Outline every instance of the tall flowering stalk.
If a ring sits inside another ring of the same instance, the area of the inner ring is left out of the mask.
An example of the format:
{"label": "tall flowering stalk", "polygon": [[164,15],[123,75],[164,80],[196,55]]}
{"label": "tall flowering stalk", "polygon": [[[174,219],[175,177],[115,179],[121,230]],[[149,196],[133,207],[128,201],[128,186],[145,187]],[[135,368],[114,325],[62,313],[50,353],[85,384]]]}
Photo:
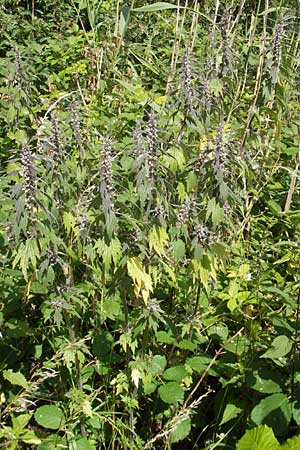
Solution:
{"label": "tall flowering stalk", "polygon": [[59,124],[58,120],[52,114],[51,121],[51,129],[50,144],[49,153],[50,151],[50,156],[54,163],[58,163],[61,162],[63,152],[63,148],[60,135]]}
{"label": "tall flowering stalk", "polygon": [[180,228],[187,223],[189,223],[191,216],[195,209],[196,205],[196,203],[194,199],[186,198],[184,202],[179,208],[176,225],[177,228]]}
{"label": "tall flowering stalk", "polygon": [[275,30],[272,45],[272,54],[271,73],[272,79],[274,83],[276,83],[278,79],[278,75],[279,73],[282,55],[282,43],[285,31],[284,28],[284,23],[282,17],[275,28]]}
{"label": "tall flowering stalk", "polygon": [[106,139],[102,149],[101,165],[100,174],[100,193],[105,215],[114,209],[114,203],[115,193],[113,180],[112,161],[113,162],[111,141],[108,139]]}
{"label": "tall flowering stalk", "polygon": [[146,137],[148,146],[147,151],[147,162],[149,169],[149,176],[152,182],[156,179],[157,158],[158,136],[158,130],[157,121],[153,112],[149,116],[148,124],[146,130]]}
{"label": "tall flowering stalk", "polygon": [[215,170],[222,173],[223,175],[225,168],[225,163],[227,154],[226,149],[224,138],[224,133],[222,125],[219,125],[216,136],[214,144],[215,167]]}
{"label": "tall flowering stalk", "polygon": [[36,187],[36,170],[33,161],[34,161],[34,157],[31,150],[28,146],[24,146],[21,151],[21,169],[22,183],[22,187],[25,197],[25,206],[28,210],[35,203]]}
{"label": "tall flowering stalk", "polygon": [[222,61],[221,70],[221,74],[223,73],[227,73],[230,66],[232,62],[232,48],[229,37],[229,31],[231,19],[231,14],[230,10],[226,10],[224,13],[220,22],[221,43]]}
{"label": "tall flowering stalk", "polygon": [[192,81],[191,58],[191,54],[189,49],[188,48],[185,52],[183,60],[182,76],[183,90],[183,94],[185,102],[185,115],[187,116],[192,113],[194,109],[193,107],[193,103],[194,91],[192,85]]}
{"label": "tall flowering stalk", "polygon": [[81,129],[81,123],[78,114],[78,104],[76,101],[72,101],[70,106],[71,118],[71,125],[74,139],[77,145],[80,157],[81,159],[83,156],[84,150],[83,143],[83,139]]}

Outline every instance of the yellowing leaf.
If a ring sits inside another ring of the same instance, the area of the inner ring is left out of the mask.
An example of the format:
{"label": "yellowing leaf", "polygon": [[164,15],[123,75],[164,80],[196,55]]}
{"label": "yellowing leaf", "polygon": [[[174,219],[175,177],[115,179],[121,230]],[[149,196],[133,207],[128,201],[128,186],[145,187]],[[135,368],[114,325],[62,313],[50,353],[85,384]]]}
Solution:
{"label": "yellowing leaf", "polygon": [[127,268],[129,276],[131,277],[134,283],[134,290],[137,297],[141,295],[145,304],[147,305],[149,298],[150,294],[153,290],[152,281],[150,275],[146,273],[139,258],[137,257],[131,257],[127,262]]}
{"label": "yellowing leaf", "polygon": [[149,234],[149,246],[150,250],[154,249],[159,256],[162,256],[166,249],[169,239],[168,235],[165,229],[161,227],[157,227],[153,226]]}

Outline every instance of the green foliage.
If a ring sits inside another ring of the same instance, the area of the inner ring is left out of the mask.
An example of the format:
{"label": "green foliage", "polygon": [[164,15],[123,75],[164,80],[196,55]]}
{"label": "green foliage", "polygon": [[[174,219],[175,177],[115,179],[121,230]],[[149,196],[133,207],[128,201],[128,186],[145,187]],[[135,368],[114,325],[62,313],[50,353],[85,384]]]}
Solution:
{"label": "green foliage", "polygon": [[237,450],[271,450],[277,448],[299,448],[299,438],[293,436],[300,423],[299,306],[299,137],[299,6],[294,2],[189,2],[114,2],[110,0],[38,1],[3,1],[0,10],[1,49],[0,106],[0,354],[0,448],[139,450],[233,448],[238,441]]}

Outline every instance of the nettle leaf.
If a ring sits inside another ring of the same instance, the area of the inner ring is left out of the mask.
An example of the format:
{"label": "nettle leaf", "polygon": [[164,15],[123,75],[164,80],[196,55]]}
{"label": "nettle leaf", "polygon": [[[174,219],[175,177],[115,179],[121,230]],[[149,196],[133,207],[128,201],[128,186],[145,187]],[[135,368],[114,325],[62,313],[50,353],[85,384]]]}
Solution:
{"label": "nettle leaf", "polygon": [[150,366],[150,370],[152,375],[156,376],[157,375],[161,375],[164,371],[167,364],[167,361],[165,356],[161,355],[155,355],[152,360]]}
{"label": "nettle leaf", "polygon": [[225,408],[224,412],[223,413],[222,419],[220,423],[220,425],[222,425],[226,423],[240,415],[240,414],[243,410],[243,408],[239,407],[238,406],[234,404],[228,403]]}
{"label": "nettle leaf", "polygon": [[165,331],[159,331],[156,333],[156,337],[158,341],[159,342],[167,344],[174,344],[176,341],[175,337],[171,335],[172,334]]}
{"label": "nettle leaf", "polygon": [[175,367],[168,368],[163,374],[163,378],[167,380],[178,381],[180,381],[188,376],[188,373],[184,366],[173,366]]}
{"label": "nettle leaf", "polygon": [[275,429],[278,434],[284,433],[285,432],[290,421],[292,416],[292,406],[288,398],[284,394],[280,393],[275,393],[261,400],[254,408],[251,413],[251,419],[256,425],[265,424]]}
{"label": "nettle leaf", "polygon": [[37,423],[41,426],[45,428],[56,430],[62,428],[65,422],[64,417],[62,410],[58,407],[54,405],[45,405],[38,408],[35,413],[34,417]]}
{"label": "nettle leaf", "polygon": [[185,243],[180,239],[179,239],[173,243],[173,252],[176,262],[178,262],[184,257],[185,253]]}
{"label": "nettle leaf", "polygon": [[183,403],[184,397],[184,388],[175,382],[169,382],[159,387],[158,390],[160,398],[166,403],[171,404],[179,403]]}
{"label": "nettle leaf", "polygon": [[[292,342],[288,337],[284,335],[279,335],[281,336],[276,337],[273,341],[270,348],[262,355],[261,354],[261,358],[267,358],[271,359],[275,362],[278,362],[275,360],[279,360],[289,353],[292,348]],[[284,360],[283,363],[285,362]]]}
{"label": "nettle leaf", "polygon": [[195,371],[198,372],[204,372],[207,368],[210,363],[211,363],[212,359],[212,358],[206,355],[201,355],[190,358],[189,357],[186,361],[186,365],[187,365]]}
{"label": "nettle leaf", "polygon": [[20,372],[14,372],[10,369],[3,371],[3,377],[12,384],[15,385],[23,387],[24,389],[28,389],[29,386],[27,381],[23,374]]}
{"label": "nettle leaf", "polygon": [[175,443],[180,441],[186,438],[189,434],[191,430],[191,419],[188,417],[181,421],[176,424],[175,427],[174,431],[172,431],[171,436],[171,443]]}
{"label": "nettle leaf", "polygon": [[244,435],[238,442],[236,446],[236,450],[275,450],[279,448],[279,443],[276,438],[271,428],[265,425],[260,426],[247,431]]}
{"label": "nettle leaf", "polygon": [[270,370],[266,368],[262,367],[255,371],[251,370],[249,374],[247,374],[246,378],[246,382],[248,386],[257,391],[263,393],[270,394],[277,393],[281,392],[280,380],[280,376],[277,376],[276,372]]}

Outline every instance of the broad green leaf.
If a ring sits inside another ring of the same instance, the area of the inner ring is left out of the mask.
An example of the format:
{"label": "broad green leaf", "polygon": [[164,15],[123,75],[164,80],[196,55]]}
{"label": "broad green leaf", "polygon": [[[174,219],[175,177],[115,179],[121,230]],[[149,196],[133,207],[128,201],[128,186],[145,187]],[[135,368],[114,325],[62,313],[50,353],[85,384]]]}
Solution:
{"label": "broad green leaf", "polygon": [[176,262],[180,261],[184,256],[185,254],[185,243],[180,239],[179,239],[173,243],[173,252]]}
{"label": "broad green leaf", "polygon": [[292,415],[292,408],[291,404],[288,399],[284,394],[280,393],[275,393],[261,400],[254,408],[251,413],[251,419],[256,425],[265,424],[271,427],[276,430],[278,434],[286,432],[287,427],[291,419]]}
{"label": "broad green leaf", "polygon": [[275,450],[279,448],[279,444],[271,428],[265,425],[262,425],[247,431],[244,435],[238,442],[236,446],[236,450]]}
{"label": "broad green leaf", "polygon": [[156,337],[158,341],[159,342],[167,344],[174,344],[176,341],[175,336],[174,338],[171,334],[164,331],[159,331],[156,333]]}
{"label": "broad green leaf", "polygon": [[92,347],[94,355],[101,359],[101,358],[105,357],[111,353],[113,344],[114,342],[113,336],[108,332],[102,332],[101,334],[97,335],[94,339]]}
{"label": "broad green leaf", "polygon": [[184,397],[184,388],[175,382],[169,382],[160,386],[158,389],[159,395],[162,400],[166,403],[171,404],[179,403],[183,403]]}
{"label": "broad green leaf", "polygon": [[38,408],[35,413],[34,417],[37,423],[42,427],[55,430],[61,428],[64,424],[64,415],[61,409],[54,405],[45,405]]}
{"label": "broad green leaf", "polygon": [[191,430],[191,419],[188,417],[181,421],[176,424],[175,427],[174,431],[172,431],[171,436],[171,443],[175,443],[180,441],[186,438],[189,434]]}
{"label": "broad green leaf", "polygon": [[12,417],[12,423],[14,431],[14,432],[19,433],[25,428],[29,421],[32,416],[31,414],[21,414],[21,415],[14,417]]}
{"label": "broad green leaf", "polygon": [[132,11],[137,12],[155,12],[164,10],[169,9],[177,9],[177,5],[165,2],[157,2],[149,5],[147,5],[137,8],[132,9]]}
{"label": "broad green leaf", "polygon": [[275,372],[270,370],[266,368],[260,368],[255,371],[251,370],[249,374],[247,374],[246,381],[247,385],[253,389],[259,392],[269,394],[277,393],[281,392],[280,379],[276,379],[278,378]]}
{"label": "broad green leaf", "polygon": [[166,367],[167,363],[166,357],[162,355],[155,355],[152,360],[150,364],[150,368],[151,374],[155,376],[157,375],[161,375],[164,371],[165,367]]}
{"label": "broad green leaf", "polygon": [[268,358],[273,360],[282,358],[283,357],[289,353],[292,348],[292,342],[288,337],[284,335],[280,335],[275,338],[272,343],[270,348],[262,355],[261,354],[261,358]]}
{"label": "broad green leaf", "polygon": [[180,381],[188,376],[188,373],[184,366],[175,366],[165,370],[165,371],[163,374],[163,378],[167,380]]}
{"label": "broad green leaf", "polygon": [[174,343],[175,346],[181,349],[193,351],[197,348],[197,344],[187,339],[182,339],[178,342]]}
{"label": "broad green leaf", "polygon": [[206,355],[201,355],[193,357],[187,359],[186,362],[187,365],[195,371],[198,372],[203,372],[206,370],[212,359],[212,358]]}
{"label": "broad green leaf", "polygon": [[23,387],[24,389],[28,389],[29,386],[27,381],[23,374],[20,372],[13,372],[12,369],[8,369],[3,371],[3,377],[11,383],[11,384]]}
{"label": "broad green leaf", "polygon": [[29,430],[25,430],[21,435],[20,438],[22,441],[23,442],[30,445],[38,445],[42,442],[40,438],[38,438],[34,432]]}
{"label": "broad green leaf", "polygon": [[239,407],[234,404],[228,403],[225,408],[220,425],[222,425],[237,417],[243,410],[243,409]]}

